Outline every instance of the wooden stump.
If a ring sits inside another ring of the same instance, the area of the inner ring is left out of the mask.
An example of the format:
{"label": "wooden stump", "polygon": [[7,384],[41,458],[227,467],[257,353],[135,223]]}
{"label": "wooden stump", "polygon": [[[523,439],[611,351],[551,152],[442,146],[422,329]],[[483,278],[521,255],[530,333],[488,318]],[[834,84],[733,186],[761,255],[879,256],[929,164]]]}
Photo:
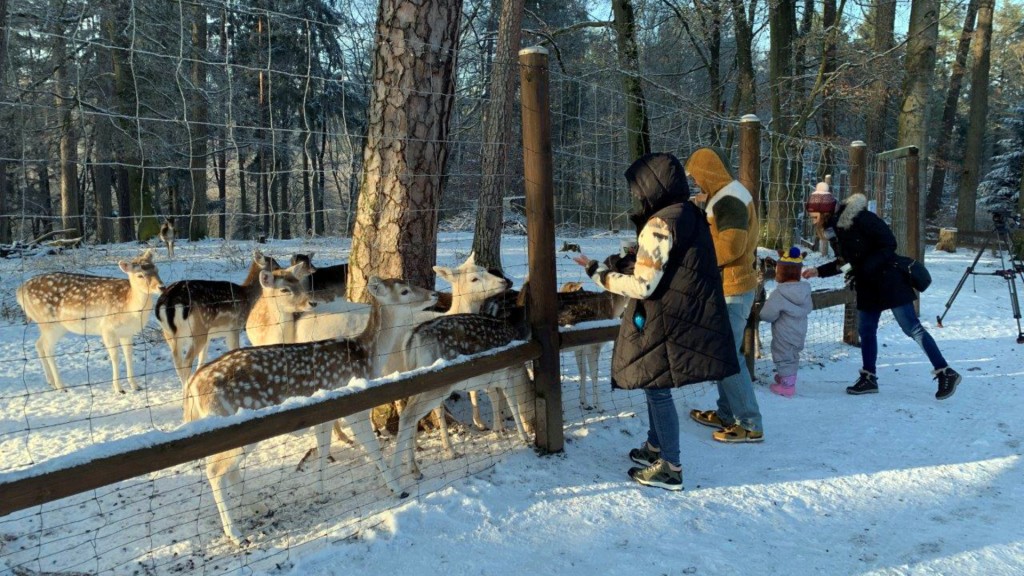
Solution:
{"label": "wooden stump", "polygon": [[952,253],[955,253],[957,249],[957,228],[941,228],[939,231],[939,238],[936,246],[936,250],[940,250]]}

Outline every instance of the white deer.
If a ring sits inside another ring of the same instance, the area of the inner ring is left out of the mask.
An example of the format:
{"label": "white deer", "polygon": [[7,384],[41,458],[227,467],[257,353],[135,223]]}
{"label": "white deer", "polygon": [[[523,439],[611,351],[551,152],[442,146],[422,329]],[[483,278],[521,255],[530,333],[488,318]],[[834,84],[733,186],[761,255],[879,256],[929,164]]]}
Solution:
{"label": "white deer", "polygon": [[[419,421],[433,410],[439,409],[451,392],[487,389],[493,401],[505,396],[512,412],[517,432],[524,443],[528,441],[523,421],[532,419],[534,396],[523,365],[517,365],[418,394],[409,398],[401,414],[392,466],[403,478],[407,473],[419,477],[414,453],[415,431]],[[403,348],[407,366],[429,366],[438,360],[451,360],[459,356],[479,353],[507,344],[522,336],[517,328],[501,320],[478,314],[458,314],[439,317],[419,325],[410,333]],[[440,422],[443,446],[450,456],[452,451],[443,417]],[[496,420],[495,429],[499,429],[497,414],[499,404],[494,402]]]}
{"label": "white deer", "polygon": [[157,300],[154,312],[170,349],[175,369],[183,386],[187,383],[197,356],[199,366],[205,365],[211,339],[221,337],[225,339],[228,350],[237,349],[240,345],[240,336],[253,306],[260,296],[263,288],[259,281],[260,271],[264,269],[275,270],[281,267],[276,261],[255,249],[246,279],[240,284],[222,280],[182,280],[169,285]]}
{"label": "white deer", "polygon": [[[396,280],[383,280],[371,276],[366,287],[374,300],[367,326],[357,338],[246,348],[230,352],[198,370],[191,378],[185,394],[184,421],[190,422],[212,415],[232,415],[240,408],[255,409],[276,405],[291,397],[310,395],[321,389],[332,389],[345,385],[353,378],[372,378],[379,375],[382,357],[399,344],[378,334],[389,334],[389,328],[410,323],[415,312],[435,304],[436,293]],[[233,488],[241,479],[239,467],[249,447],[240,447],[208,457],[206,470],[225,533],[236,544],[243,545],[243,536],[232,516],[232,509],[227,500]],[[373,432],[368,410],[343,418],[351,434],[370,456],[382,474],[388,487],[399,494],[399,484],[382,457],[379,443]],[[324,478],[330,444],[332,421],[314,426],[319,457],[319,488],[324,495]]]}
{"label": "white deer", "polygon": [[[471,253],[465,262],[453,268],[434,265],[433,269],[438,276],[452,285],[452,304],[446,314],[477,313],[487,299],[508,289],[511,284],[509,280],[490,272],[485,268],[475,264],[475,256]],[[340,299],[330,304],[327,310],[320,308],[315,312],[303,314],[296,322],[296,342],[303,342],[342,337],[351,337],[362,331],[365,326],[369,309],[368,305]],[[424,311],[415,315],[414,321],[405,327],[395,326],[401,340],[415,325],[437,317],[442,313]],[[415,366],[402,366],[402,355],[397,355],[386,361],[385,374],[415,368]]]}
{"label": "white deer", "polygon": [[123,393],[119,379],[118,346],[124,352],[127,377],[132,389],[138,390],[133,371],[132,338],[144,328],[153,305],[152,295],[163,291],[163,285],[153,260],[153,250],[146,250],[142,255],[130,261],[119,261],[119,267],[129,278],[123,279],[57,272],[44,274],[28,280],[17,289],[16,298],[29,320],[37,324],[40,332],[36,347],[48,383],[56,390],[65,389],[57,368],[55,353],[57,343],[67,332],[101,336],[112,365],[112,380],[114,392]]}

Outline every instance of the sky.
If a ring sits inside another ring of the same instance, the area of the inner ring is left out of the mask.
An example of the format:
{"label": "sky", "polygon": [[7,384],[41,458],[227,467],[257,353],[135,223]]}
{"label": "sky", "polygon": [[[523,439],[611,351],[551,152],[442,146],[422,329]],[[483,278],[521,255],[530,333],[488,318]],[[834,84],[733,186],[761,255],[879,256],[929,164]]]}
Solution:
{"label": "sky", "polygon": [[[240,516],[253,544],[241,551],[224,539],[200,462],[187,464],[0,518],[0,571],[136,574],[406,574],[498,575],[531,573],[592,574],[1024,574],[1024,490],[1020,488],[1024,363],[1005,281],[991,274],[968,278],[939,329],[934,323],[977,251],[962,247],[956,254],[928,251],[925,260],[935,281],[922,298],[922,319],[951,365],[965,377],[953,398],[938,402],[927,358],[886,313],[880,328],[879,395],[855,397],[843,393],[860,368],[858,349],[840,344],[841,315],[837,309],[814,313],[794,399],[769,394],[771,359],[757,360],[755,389],[764,419],[765,443],[729,446],[712,441],[710,430],[687,419],[688,410],[713,408],[717,395],[713,385],[677,389],[685,491],[672,492],[636,485],[625,474],[632,465],[626,454],[645,439],[647,418],[642,395],[608,389],[609,345],[601,359],[601,410],[582,410],[578,403],[578,373],[571,353],[562,354],[565,451],[541,456],[513,436],[456,427],[454,460],[441,454],[437,434],[420,434],[422,478],[401,501],[388,491],[362,451],[335,441],[325,495],[316,492],[315,465],[296,471],[299,458],[314,442],[304,431],[261,443],[248,457]],[[72,389],[62,394],[47,389],[33,346],[37,332],[11,311],[15,286],[32,274],[63,268],[116,276],[116,259],[134,255],[138,247],[128,245],[26,261],[0,260],[0,483],[34,466],[50,466],[164,434],[181,433],[180,387],[154,324],[136,338],[135,359],[143,390],[118,396],[110,390],[109,361],[96,338],[69,337],[59,346],[61,371]],[[157,257],[161,275],[167,282],[185,277],[242,278],[251,245],[209,241],[177,245],[177,261]],[[315,247],[317,261],[333,264],[347,253],[334,239],[281,242],[262,247],[278,257]],[[439,245],[439,265],[457,265],[468,253],[472,234],[444,234]],[[506,272],[520,285],[525,275],[525,240],[513,235],[502,245]],[[618,248],[618,237],[556,238],[579,244],[591,256],[602,257]],[[559,281],[587,281],[565,253],[558,255]],[[984,253],[977,271],[999,270],[998,260]],[[449,404],[457,418],[467,417],[465,397]],[[814,289],[836,285],[834,280],[813,280]],[[766,324],[761,327],[766,351],[771,337]]]}

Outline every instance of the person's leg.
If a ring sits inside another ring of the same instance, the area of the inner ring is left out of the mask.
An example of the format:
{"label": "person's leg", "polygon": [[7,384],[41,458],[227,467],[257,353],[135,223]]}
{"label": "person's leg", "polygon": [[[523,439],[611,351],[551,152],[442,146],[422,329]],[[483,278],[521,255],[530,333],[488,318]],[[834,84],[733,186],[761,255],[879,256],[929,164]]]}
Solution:
{"label": "person's leg", "polygon": [[912,302],[892,309],[893,314],[904,333],[913,339],[923,350],[926,354],[934,369],[938,370],[947,367],[947,363],[934,340],[920,322]]}
{"label": "person's leg", "polygon": [[881,311],[858,311],[858,330],[861,343],[862,369],[871,374],[876,374],[877,350],[877,329]]}
{"label": "person's leg", "polygon": [[658,442],[661,449],[661,458],[674,466],[680,466],[680,448],[678,414],[671,393],[671,389],[652,389],[645,391],[650,419],[649,443],[652,439]]}
{"label": "person's leg", "polygon": [[654,402],[648,393],[645,392],[649,426],[647,441],[649,447],[660,450],[661,443],[660,443],[655,424],[656,417],[653,406]]}
{"label": "person's leg", "polygon": [[754,292],[751,291],[740,295],[725,297],[734,339],[734,345],[740,369],[739,373],[728,377],[718,382],[719,397],[717,414],[726,425],[734,423],[740,424],[743,428],[753,431],[762,431],[762,420],[752,383],[746,364],[746,359],[740,350],[743,339],[743,333],[753,304]]}

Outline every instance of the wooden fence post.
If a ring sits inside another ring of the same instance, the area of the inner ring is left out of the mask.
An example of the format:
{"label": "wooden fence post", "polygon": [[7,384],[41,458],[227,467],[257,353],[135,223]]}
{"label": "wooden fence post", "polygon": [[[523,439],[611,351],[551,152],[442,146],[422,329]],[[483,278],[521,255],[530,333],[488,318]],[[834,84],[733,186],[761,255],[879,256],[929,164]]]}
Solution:
{"label": "wooden fence post", "polygon": [[916,146],[910,146],[906,160],[906,212],[907,226],[906,230],[905,247],[906,254],[918,260],[923,260],[922,227],[920,199],[920,173],[919,150]]}
{"label": "wooden fence post", "polygon": [[541,354],[534,364],[534,383],[537,395],[536,416],[536,446],[547,453],[561,452],[564,447],[559,343],[557,318],[553,183],[553,164],[550,123],[548,50],[535,46],[520,50],[522,130],[530,289],[528,296],[529,317],[533,338],[541,347]]}
{"label": "wooden fence post", "polygon": [[[867,146],[865,142],[858,140],[851,143],[849,153],[850,194],[866,194],[867,164]],[[858,317],[855,297],[851,297],[844,306],[844,315],[842,341],[848,345],[859,346]],[[877,200],[881,196],[876,196],[876,201],[880,207],[883,200]]]}
{"label": "wooden fence post", "polygon": [[[761,176],[760,172],[761,162],[760,152],[761,126],[759,118],[753,114],[748,114],[741,117],[740,124],[739,171],[738,180],[751,193],[755,207],[755,212],[760,220],[760,188]],[[760,320],[759,315],[761,302],[752,307],[743,336],[743,349],[749,374],[752,380],[756,380],[755,373],[755,340]]]}

